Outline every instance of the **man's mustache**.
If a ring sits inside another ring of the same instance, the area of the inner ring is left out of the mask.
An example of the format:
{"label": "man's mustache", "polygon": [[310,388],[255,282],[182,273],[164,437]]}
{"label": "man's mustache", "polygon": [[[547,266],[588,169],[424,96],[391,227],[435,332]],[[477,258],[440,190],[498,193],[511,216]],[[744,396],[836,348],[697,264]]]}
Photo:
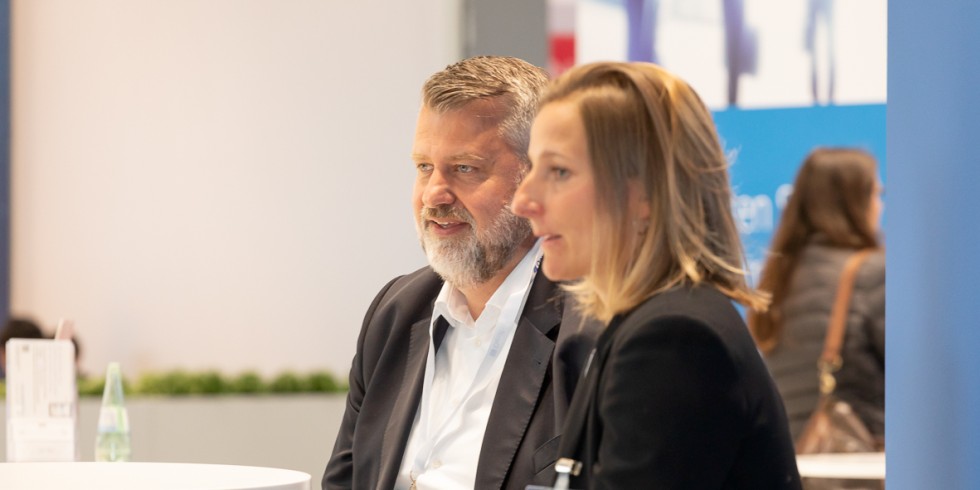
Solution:
{"label": "man's mustache", "polygon": [[472,215],[466,209],[448,205],[441,205],[434,207],[423,207],[420,214],[421,219],[424,220],[425,226],[429,226],[429,220],[448,219],[464,222],[472,226],[475,224]]}

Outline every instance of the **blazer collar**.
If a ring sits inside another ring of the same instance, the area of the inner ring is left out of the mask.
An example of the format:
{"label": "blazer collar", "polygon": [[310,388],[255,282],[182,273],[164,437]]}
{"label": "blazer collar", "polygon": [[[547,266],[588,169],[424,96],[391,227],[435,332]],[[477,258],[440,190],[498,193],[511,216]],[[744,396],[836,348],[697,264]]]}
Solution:
{"label": "blazer collar", "polygon": [[547,337],[561,323],[562,317],[563,298],[561,292],[556,284],[545,277],[540,271],[535,278],[521,317],[521,324],[525,319],[535,329]]}
{"label": "blazer collar", "polygon": [[[561,295],[555,284],[539,273],[535,279],[520,319],[504,369],[485,433],[493,436],[484,438],[476,478],[476,488],[501,488],[510,468],[514,455],[522,440],[538,400],[555,345],[550,335],[560,323],[562,315]],[[393,408],[383,439],[378,488],[387,490],[394,486],[420,402],[429,343],[429,329],[431,315],[412,324],[403,384],[407,389],[403,389]],[[442,317],[437,320],[434,335],[437,350],[450,324]],[[512,380],[522,380],[519,384]]]}
{"label": "blazer collar", "polygon": [[540,401],[541,391],[555,348],[555,342],[549,335],[558,326],[561,319],[561,306],[556,296],[558,292],[554,284],[539,274],[536,278],[521,317],[504,368],[488,422],[481,450],[475,482],[476,489],[498,489],[502,487],[512,465],[513,459],[523,439],[532,416]]}
{"label": "blazer collar", "polygon": [[[420,403],[423,387],[425,367],[429,344],[429,327],[432,317],[426,317],[415,322],[410,329],[406,367],[402,383],[403,386],[392,410],[383,438],[381,453],[380,473],[377,488],[387,490],[393,487],[400,469],[411,430]],[[435,337],[440,344],[449,325],[445,319],[440,317],[436,324]]]}

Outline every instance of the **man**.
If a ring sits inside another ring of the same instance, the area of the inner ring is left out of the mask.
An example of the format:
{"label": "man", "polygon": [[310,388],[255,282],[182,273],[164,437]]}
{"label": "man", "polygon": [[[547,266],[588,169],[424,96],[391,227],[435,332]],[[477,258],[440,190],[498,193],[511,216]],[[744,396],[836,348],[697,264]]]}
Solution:
{"label": "man", "polygon": [[547,82],[543,71],[519,59],[500,57],[475,57],[451,65],[425,82],[412,155],[417,171],[413,199],[418,232],[430,266],[393,280],[381,290],[366,314],[352,366],[347,410],[322,482],[323,489],[523,489],[529,484],[550,484],[554,479],[553,465],[566,408],[595,337],[596,326],[584,324],[569,305],[562,304],[562,291],[538,272],[542,255],[526,221],[511,214],[509,202],[529,165],[526,154],[538,94]]}

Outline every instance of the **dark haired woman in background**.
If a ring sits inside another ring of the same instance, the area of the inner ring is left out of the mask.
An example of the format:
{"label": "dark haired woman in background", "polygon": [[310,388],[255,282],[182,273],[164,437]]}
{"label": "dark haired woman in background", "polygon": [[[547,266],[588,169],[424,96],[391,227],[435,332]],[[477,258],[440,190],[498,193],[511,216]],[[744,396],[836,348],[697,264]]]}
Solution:
{"label": "dark haired woman in background", "polygon": [[[768,312],[749,312],[749,324],[784,399],[793,437],[798,437],[819,399],[817,360],[823,348],[827,327],[839,280],[845,262],[855,251],[868,248],[877,249],[881,208],[881,191],[875,158],[863,151],[843,148],[826,148],[813,151],[806,159],[796,178],[793,191],[784,210],[759,282],[759,289],[770,294],[772,298]],[[841,353],[843,365],[836,375],[836,395],[851,405],[873,435],[884,437],[885,258],[883,251],[878,250],[866,259],[857,272],[846,323],[846,334]]]}

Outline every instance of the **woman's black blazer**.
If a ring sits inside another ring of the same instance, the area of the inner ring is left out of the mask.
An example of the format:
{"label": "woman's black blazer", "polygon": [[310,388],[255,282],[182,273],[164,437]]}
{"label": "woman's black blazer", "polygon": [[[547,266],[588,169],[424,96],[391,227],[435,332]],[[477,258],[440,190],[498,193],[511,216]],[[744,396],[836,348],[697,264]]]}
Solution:
{"label": "woman's black blazer", "polygon": [[581,474],[571,480],[571,489],[800,489],[800,481],[785,412],[779,395],[743,321],[729,299],[714,288],[675,288],[648,300],[629,313],[615,318],[600,337],[593,358],[571,404],[558,455],[582,462]]}

